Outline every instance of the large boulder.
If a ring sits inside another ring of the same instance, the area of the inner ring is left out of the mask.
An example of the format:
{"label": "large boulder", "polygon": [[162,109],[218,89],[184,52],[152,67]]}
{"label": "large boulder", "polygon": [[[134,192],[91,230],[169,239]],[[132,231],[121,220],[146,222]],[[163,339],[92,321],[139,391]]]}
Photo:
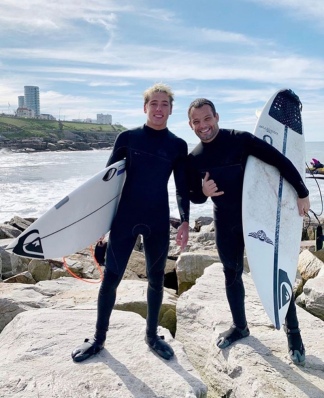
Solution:
{"label": "large boulder", "polygon": [[300,274],[304,281],[308,281],[307,280],[315,277],[324,266],[324,265],[321,259],[320,259],[313,253],[308,250],[303,250],[299,255],[298,270]]}
{"label": "large boulder", "polygon": [[177,303],[177,331],[176,338],[183,343],[189,358],[193,365],[199,372],[203,380],[209,387],[208,398],[224,397],[239,398],[247,397],[268,398],[310,398],[322,398],[324,394],[324,381],[323,377],[324,365],[324,345],[323,322],[297,306],[298,315],[303,338],[306,349],[306,364],[304,368],[294,365],[289,358],[287,347],[287,340],[283,330],[277,331],[271,323],[262,307],[251,277],[247,274],[243,275],[246,293],[246,309],[251,335],[222,350],[214,344],[220,333],[228,329],[232,323],[231,316],[226,297],[222,264],[218,263],[206,268],[203,276],[199,278],[191,289],[180,296]]}
{"label": "large boulder", "polygon": [[172,338],[167,330],[160,328],[159,332],[164,335],[175,351],[175,358],[167,362],[154,354],[144,342],[145,328],[145,320],[137,314],[119,311],[113,311],[106,347],[97,356],[77,365],[71,358],[71,351],[82,342],[83,336],[92,336],[97,310],[64,310],[44,309],[20,314],[4,329],[0,336],[0,389],[2,397],[29,398],[41,397],[72,398],[88,397],[105,398],[150,398],[154,397],[173,398],[206,398],[207,388],[191,365],[180,343]]}
{"label": "large boulder", "polygon": [[[59,279],[47,281],[41,281],[34,285],[29,285],[17,283],[13,284],[2,284],[0,294],[0,332],[19,313],[37,308],[53,308],[65,310],[70,308],[87,309],[97,309],[97,303],[98,293],[100,286],[100,280],[80,280],[73,278],[64,277]],[[147,312],[147,299],[146,295],[147,287],[147,281],[143,280],[124,280],[119,284],[117,297],[115,305],[115,309],[126,311],[131,311],[140,315],[145,319]],[[173,290],[165,289],[159,320],[160,325],[167,327],[174,336],[176,330],[176,317],[175,313],[177,296]]]}
{"label": "large boulder", "polygon": [[9,224],[3,223],[1,224],[0,225],[0,239],[7,239],[14,238],[18,237],[21,233],[21,231],[15,227],[14,227]]}
{"label": "large boulder", "polygon": [[[94,256],[94,244],[89,247],[74,254],[67,256],[63,259],[49,259],[45,260],[24,258],[8,252],[4,249],[12,242],[12,239],[0,239],[0,275],[5,280],[10,278],[9,282],[13,281],[12,277],[24,272],[29,271],[36,282],[43,280],[54,279],[67,276],[74,276],[78,278],[89,279],[97,279],[102,277],[104,267],[100,267],[96,262]],[[137,279],[146,278],[146,263],[144,253],[137,250],[133,250],[130,257],[123,279]],[[172,277],[175,272],[175,260],[167,259],[165,270],[166,277]],[[172,282],[169,287],[177,289],[176,282]],[[138,243],[135,248],[140,247]]]}
{"label": "large boulder", "polygon": [[299,302],[307,311],[321,319],[324,320],[324,268],[322,268],[316,277],[307,281],[304,286],[302,295],[298,299]]}
{"label": "large boulder", "polygon": [[1,270],[0,275],[2,279],[6,279],[15,275],[19,273],[24,272],[28,270],[28,265],[31,259],[20,257],[14,254],[8,253],[5,249],[12,240],[13,239],[0,239],[0,246]]}
{"label": "large boulder", "polygon": [[23,218],[18,216],[14,216],[13,218],[9,220],[8,224],[22,232],[23,231],[29,227],[36,219],[34,218]]}
{"label": "large boulder", "polygon": [[35,284],[37,283],[30,272],[29,271],[25,271],[25,272],[20,273],[11,277],[6,279],[5,282],[6,283],[11,283],[30,284]]}
{"label": "large boulder", "polygon": [[203,273],[205,268],[220,260],[216,251],[207,253],[201,252],[193,252],[195,253],[188,252],[182,253],[178,258],[176,264],[176,269],[178,284],[178,293],[179,295],[190,288],[195,284],[196,279],[200,277]]}

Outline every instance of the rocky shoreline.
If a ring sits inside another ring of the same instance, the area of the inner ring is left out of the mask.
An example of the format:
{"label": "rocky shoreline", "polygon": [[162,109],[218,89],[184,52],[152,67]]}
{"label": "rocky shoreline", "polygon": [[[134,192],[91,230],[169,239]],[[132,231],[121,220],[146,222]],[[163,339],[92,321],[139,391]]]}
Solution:
{"label": "rocky shoreline", "polygon": [[157,397],[170,398],[262,397],[319,398],[324,396],[324,337],[322,332],[324,316],[324,250],[315,251],[315,241],[304,241],[301,249],[295,286],[297,309],[306,350],[306,368],[300,368],[292,364],[287,353],[287,345],[284,332],[275,330],[268,319],[258,298],[246,260],[244,278],[246,290],[246,306],[251,336],[223,351],[216,348],[214,342],[218,334],[227,329],[231,321],[225,294],[222,269],[214,243],[213,224],[211,218],[201,218],[190,231],[189,243],[185,252],[181,254],[174,240],[179,220],[170,220],[171,237],[168,263],[166,269],[165,293],[159,322],[161,332],[174,348],[177,357],[169,362],[163,361],[148,350],[144,342],[146,307],[146,268],[141,242],[135,248],[123,280],[119,288],[107,345],[100,355],[78,367],[70,358],[70,351],[86,337],[91,337],[95,321],[97,296],[101,277],[90,248],[67,257],[66,264],[80,279],[71,277],[62,260],[34,260],[21,258],[4,250],[9,241],[20,234],[33,220],[16,217],[7,223],[0,225],[0,272],[2,276],[0,308],[0,391],[7,396],[26,398],[37,396],[46,397],[147,398]]}
{"label": "rocky shoreline", "polygon": [[36,137],[20,139],[10,139],[0,140],[0,149],[9,150],[13,152],[32,152],[55,151],[85,151],[99,149],[109,149],[113,147],[118,132],[108,133],[82,133],[64,132],[59,140],[55,135],[49,135],[46,139],[41,137]]}

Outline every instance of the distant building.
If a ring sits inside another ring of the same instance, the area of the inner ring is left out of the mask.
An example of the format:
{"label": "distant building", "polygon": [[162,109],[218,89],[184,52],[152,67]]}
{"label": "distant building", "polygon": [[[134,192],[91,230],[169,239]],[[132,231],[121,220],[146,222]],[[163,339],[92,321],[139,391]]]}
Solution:
{"label": "distant building", "polygon": [[35,86],[24,86],[24,107],[25,107],[34,111],[35,117],[38,117],[40,114],[40,104],[39,91],[39,87]]}
{"label": "distant building", "polygon": [[18,117],[33,118],[35,117],[35,113],[34,110],[24,107],[19,107],[16,112],[16,116]]}
{"label": "distant building", "polygon": [[23,108],[25,106],[24,101],[24,96],[18,96],[18,108]]}
{"label": "distant building", "polygon": [[107,124],[111,125],[112,123],[112,116],[108,114],[105,115],[101,113],[102,114],[97,114],[97,123],[100,124]]}
{"label": "distant building", "polygon": [[56,120],[56,118],[50,114],[40,114],[39,118],[45,120]]}

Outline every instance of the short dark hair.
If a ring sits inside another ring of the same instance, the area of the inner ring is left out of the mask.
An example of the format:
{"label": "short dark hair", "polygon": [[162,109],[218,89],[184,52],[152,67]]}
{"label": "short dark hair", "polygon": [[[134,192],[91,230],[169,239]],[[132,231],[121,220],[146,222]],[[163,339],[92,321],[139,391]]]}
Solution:
{"label": "short dark hair", "polygon": [[198,98],[191,102],[190,106],[189,104],[188,113],[188,117],[190,120],[190,112],[192,108],[200,108],[205,105],[209,105],[211,107],[213,115],[215,116],[216,114],[216,109],[212,101],[209,100],[205,98]]}

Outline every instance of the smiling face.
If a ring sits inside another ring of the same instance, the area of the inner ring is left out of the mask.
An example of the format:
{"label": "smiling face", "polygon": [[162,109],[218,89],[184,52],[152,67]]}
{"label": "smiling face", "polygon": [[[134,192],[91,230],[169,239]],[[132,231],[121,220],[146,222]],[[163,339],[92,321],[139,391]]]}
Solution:
{"label": "smiling face", "polygon": [[197,108],[193,107],[190,109],[189,116],[189,124],[192,129],[202,142],[207,143],[211,142],[217,135],[219,131],[219,127],[218,124],[219,120],[219,116],[217,112],[214,114],[211,107],[206,104]]}
{"label": "smiling face", "polygon": [[169,95],[165,92],[153,92],[150,97],[147,103],[144,104],[144,111],[147,115],[147,120],[146,125],[156,130],[161,130],[166,128],[169,115],[171,115],[172,111],[172,107],[171,102]]}

